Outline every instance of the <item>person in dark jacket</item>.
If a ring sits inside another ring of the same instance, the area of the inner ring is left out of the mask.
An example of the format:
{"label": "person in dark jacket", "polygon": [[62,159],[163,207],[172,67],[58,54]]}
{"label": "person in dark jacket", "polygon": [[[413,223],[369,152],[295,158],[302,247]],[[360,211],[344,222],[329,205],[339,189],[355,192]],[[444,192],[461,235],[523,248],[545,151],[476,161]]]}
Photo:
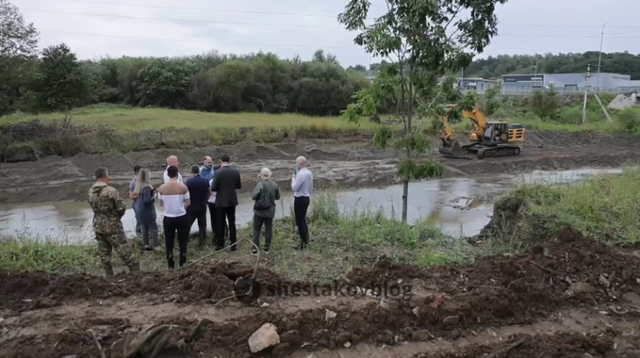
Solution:
{"label": "person in dark jacket", "polygon": [[262,168],[259,174],[261,180],[254,189],[252,194],[252,198],[255,202],[254,208],[253,231],[253,241],[254,245],[251,252],[256,255],[260,246],[260,233],[264,223],[265,228],[265,245],[263,251],[269,253],[272,237],[272,225],[276,210],[276,201],[280,199],[280,191],[278,185],[271,180],[271,171],[267,168]]}
{"label": "person in dark jacket", "polygon": [[[134,190],[137,200],[134,202],[136,215],[140,223],[142,236],[143,248],[146,251],[156,250],[161,251],[158,241],[158,234],[157,215],[155,205],[155,197],[156,189],[150,183],[150,174],[148,169],[143,168],[139,171]],[[153,246],[150,246],[150,241]]]}
{"label": "person in dark jacket", "polygon": [[216,193],[215,205],[216,215],[216,221],[217,241],[216,250],[222,250],[224,246],[225,217],[228,221],[229,237],[232,252],[237,250],[236,244],[237,238],[236,234],[235,211],[238,204],[237,189],[241,189],[241,177],[238,170],[230,166],[230,157],[226,154],[221,157],[221,167],[215,173],[211,186],[211,191]]}
{"label": "person in dark jacket", "polygon": [[200,247],[203,247],[206,241],[206,228],[207,224],[206,220],[207,210],[207,202],[211,194],[209,181],[200,175],[200,168],[196,165],[191,166],[191,173],[192,177],[186,181],[186,185],[189,191],[191,204],[187,210],[189,217],[189,228],[191,228],[194,222],[197,220],[199,229],[199,243]]}

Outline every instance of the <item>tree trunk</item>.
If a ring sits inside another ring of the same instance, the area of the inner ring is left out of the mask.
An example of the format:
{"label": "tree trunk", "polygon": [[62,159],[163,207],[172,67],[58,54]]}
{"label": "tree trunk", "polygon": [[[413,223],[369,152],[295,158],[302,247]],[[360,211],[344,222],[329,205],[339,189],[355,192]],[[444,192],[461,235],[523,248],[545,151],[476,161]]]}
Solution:
{"label": "tree trunk", "polygon": [[406,180],[403,180],[403,185],[402,206],[402,221],[405,225],[407,222],[408,202],[408,198],[409,180],[404,179]]}

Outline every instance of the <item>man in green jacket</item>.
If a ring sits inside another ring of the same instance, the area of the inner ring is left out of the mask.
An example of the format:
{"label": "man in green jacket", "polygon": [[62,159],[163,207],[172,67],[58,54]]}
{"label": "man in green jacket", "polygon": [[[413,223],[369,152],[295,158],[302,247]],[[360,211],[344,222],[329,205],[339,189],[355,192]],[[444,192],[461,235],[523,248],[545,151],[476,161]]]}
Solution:
{"label": "man in green jacket", "polygon": [[263,223],[265,227],[265,245],[263,251],[268,254],[272,238],[272,230],[273,220],[275,216],[276,208],[276,201],[280,199],[280,191],[278,185],[271,180],[271,171],[267,168],[262,168],[259,175],[260,181],[253,190],[252,198],[255,202],[254,207],[253,243],[252,254],[257,255],[260,244],[260,234]]}

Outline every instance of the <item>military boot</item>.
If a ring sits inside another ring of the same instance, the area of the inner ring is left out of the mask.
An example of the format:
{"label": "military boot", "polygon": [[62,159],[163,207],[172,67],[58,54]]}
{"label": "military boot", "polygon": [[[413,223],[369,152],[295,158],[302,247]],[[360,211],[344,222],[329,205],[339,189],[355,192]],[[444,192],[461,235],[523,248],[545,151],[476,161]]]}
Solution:
{"label": "military boot", "polygon": [[127,267],[129,267],[129,272],[132,273],[136,272],[140,272],[140,267],[139,263],[134,264]]}
{"label": "military boot", "polygon": [[110,277],[114,276],[114,271],[112,267],[105,267],[104,269],[106,277]]}

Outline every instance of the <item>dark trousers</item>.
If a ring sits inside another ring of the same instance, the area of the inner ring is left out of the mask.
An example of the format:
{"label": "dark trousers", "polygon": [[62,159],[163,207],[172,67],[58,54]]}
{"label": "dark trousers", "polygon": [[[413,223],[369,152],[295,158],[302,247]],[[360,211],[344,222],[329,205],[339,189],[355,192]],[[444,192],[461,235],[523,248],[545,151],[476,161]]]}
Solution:
{"label": "dark trousers", "polygon": [[[213,241],[214,244],[217,245],[219,238],[218,233],[216,228],[217,222],[217,216],[215,203],[208,203],[208,206],[211,224],[211,229],[214,236]],[[227,236],[228,234],[228,229],[226,220],[224,220],[224,223],[223,238]]]}
{"label": "dark trousers", "polygon": [[[216,245],[218,249],[224,248],[225,235],[225,218],[228,222],[229,234],[229,239],[230,245],[235,244],[237,240],[236,236],[235,213],[236,206],[226,207],[216,207],[216,228],[217,232],[216,236]],[[235,245],[231,247],[231,250],[236,251],[236,246]]]}
{"label": "dark trousers", "polygon": [[264,249],[269,250],[271,244],[272,236],[272,230],[273,218],[266,218],[258,216],[254,214],[253,225],[253,241],[254,245],[253,250],[259,249],[260,245],[260,237],[261,229],[264,223],[265,229],[265,244]]}
{"label": "dark trousers", "polygon": [[174,268],[173,252],[175,239],[177,234],[180,255],[179,260],[179,264],[181,268],[186,263],[187,251],[187,247],[189,235],[189,222],[188,215],[184,215],[179,217],[164,217],[163,222],[165,234],[165,243],[167,262],[170,269]]}
{"label": "dark trousers", "polygon": [[307,211],[310,203],[309,197],[294,197],[294,212],[295,220],[301,240],[301,247],[307,246],[309,242],[308,228],[306,220]]}
{"label": "dark trousers", "polygon": [[207,223],[206,221],[207,207],[204,203],[203,205],[192,205],[187,208],[189,219],[188,225],[190,230],[194,222],[197,220],[199,229],[199,244],[203,246],[206,241],[206,229]]}

